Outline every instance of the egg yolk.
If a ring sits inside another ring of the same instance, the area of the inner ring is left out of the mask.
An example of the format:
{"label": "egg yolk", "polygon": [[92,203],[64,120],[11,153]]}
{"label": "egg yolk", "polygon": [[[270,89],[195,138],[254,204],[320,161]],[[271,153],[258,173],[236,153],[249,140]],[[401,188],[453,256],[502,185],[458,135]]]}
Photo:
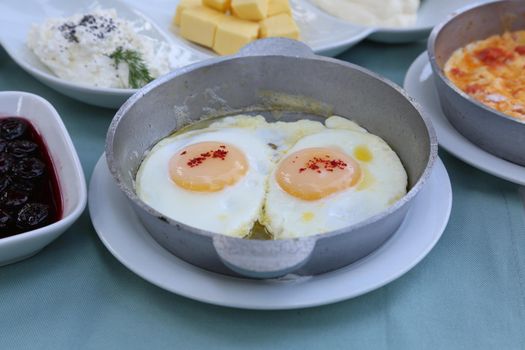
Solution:
{"label": "egg yolk", "polygon": [[229,144],[217,142],[203,142],[190,145],[178,151],[169,161],[169,174],[171,179],[179,186],[188,190],[203,192],[216,192],[221,190],[236,183],[245,175],[248,170],[248,163],[244,154],[237,148]]}
{"label": "egg yolk", "polygon": [[281,188],[289,194],[295,197],[305,200],[317,200],[338,192],[342,191],[355,185],[361,177],[361,170],[358,163],[352,158],[341,151],[333,148],[309,148],[298,151],[287,156],[279,165],[276,175],[277,181]]}

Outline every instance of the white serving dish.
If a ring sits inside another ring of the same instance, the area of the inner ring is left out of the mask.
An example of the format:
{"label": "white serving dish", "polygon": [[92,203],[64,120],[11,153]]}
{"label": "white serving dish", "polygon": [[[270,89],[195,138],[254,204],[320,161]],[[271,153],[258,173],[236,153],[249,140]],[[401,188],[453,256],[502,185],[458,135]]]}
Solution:
{"label": "white serving dish", "polygon": [[62,201],[62,216],[59,221],[44,227],[9,237],[0,239],[0,266],[16,262],[32,256],[58,237],[76,221],[83,211],[86,205],[87,195],[85,179],[79,159],[70,137],[59,115],[53,106],[44,99],[36,95],[24,92],[14,92],[0,92],[0,117],[9,116],[20,116],[30,121],[45,142],[57,175]]}

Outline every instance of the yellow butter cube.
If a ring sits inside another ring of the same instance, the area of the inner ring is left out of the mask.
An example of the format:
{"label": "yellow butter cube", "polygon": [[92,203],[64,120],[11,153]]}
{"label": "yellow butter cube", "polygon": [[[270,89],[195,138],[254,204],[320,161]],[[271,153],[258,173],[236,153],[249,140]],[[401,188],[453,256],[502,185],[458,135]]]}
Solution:
{"label": "yellow butter cube", "polygon": [[281,13],[287,13],[291,15],[292,13],[291,6],[290,8],[289,0],[269,0],[268,3],[268,17],[274,16]]}
{"label": "yellow butter cube", "polygon": [[239,18],[242,19],[258,21],[266,18],[268,11],[268,0],[232,0],[231,4],[231,8],[234,15]]}
{"label": "yellow butter cube", "polygon": [[229,55],[237,53],[243,46],[257,39],[258,37],[259,27],[258,23],[246,20],[242,20],[234,17],[226,17],[218,23],[214,46],[213,47],[214,51],[221,55]]}
{"label": "yellow butter cube", "polygon": [[198,6],[189,8],[183,11],[181,18],[181,28],[180,32],[181,36],[189,40],[207,47],[212,48],[214,43],[217,26],[218,23],[225,15],[218,11],[202,6]]}
{"label": "yellow butter cube", "polygon": [[204,5],[212,8],[222,12],[225,12],[230,8],[231,0],[203,0]]}
{"label": "yellow butter cube", "polygon": [[261,27],[260,30],[260,38],[275,37],[284,37],[298,40],[300,34],[298,26],[290,15],[285,13],[283,13],[278,15],[266,18],[266,19],[260,22]]}
{"label": "yellow butter cube", "polygon": [[202,0],[181,0],[178,5],[176,11],[176,13],[173,19],[173,24],[176,26],[180,26],[181,16],[185,9],[197,6],[202,5]]}

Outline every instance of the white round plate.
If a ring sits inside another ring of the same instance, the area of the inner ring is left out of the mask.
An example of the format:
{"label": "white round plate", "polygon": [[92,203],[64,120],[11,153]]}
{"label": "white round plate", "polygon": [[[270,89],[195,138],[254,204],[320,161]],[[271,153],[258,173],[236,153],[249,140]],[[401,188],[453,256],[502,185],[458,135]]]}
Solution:
{"label": "white round plate", "polygon": [[[406,43],[427,38],[433,27],[446,19],[448,15],[461,8],[472,3],[481,2],[480,0],[422,0],[418,11],[416,24],[412,26],[404,28],[368,28],[371,30],[369,38],[372,40],[385,43]],[[307,0],[314,4],[313,0]]]}
{"label": "white round plate", "polygon": [[490,174],[521,185],[525,185],[525,167],[516,164],[497,157],[483,150],[469,141],[464,137],[451,125],[442,111],[434,84],[432,72],[426,51],[416,59],[407,72],[404,83],[404,87],[409,94],[420,104],[427,115],[431,118],[437,133],[439,144],[449,152],[465,162]]}
{"label": "white round plate", "polygon": [[157,244],[143,227],[125,197],[114,183],[106,164],[104,155],[96,165],[91,181],[89,192],[89,210],[94,227],[103,243],[114,256],[129,269],[151,283],[171,292],[193,299],[212,304],[247,309],[289,309],[311,307],[337,302],[364,294],[380,287],[403,275],[425,257],[441,237],[449,218],[452,202],[451,184],[444,165],[439,159],[436,163],[433,174],[414,202],[405,220],[393,237],[374,253],[347,267],[325,274],[309,277],[288,276],[272,280],[253,280],[230,277],[206,271],[182,261]]}

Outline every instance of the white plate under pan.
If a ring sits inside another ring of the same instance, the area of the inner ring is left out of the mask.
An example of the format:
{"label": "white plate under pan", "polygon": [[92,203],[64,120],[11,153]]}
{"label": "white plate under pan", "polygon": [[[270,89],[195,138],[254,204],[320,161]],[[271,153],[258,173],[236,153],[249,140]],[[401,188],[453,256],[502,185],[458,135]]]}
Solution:
{"label": "white plate under pan", "polygon": [[94,227],[105,246],[126,267],[149,282],[171,292],[193,299],[212,304],[247,309],[291,309],[318,306],[353,298],[378,288],[396,279],[408,271],[426,256],[440,238],[448,222],[452,203],[451,184],[443,163],[438,159],[431,177],[416,199],[398,232],[377,251],[349,266],[326,274],[308,277],[289,276],[273,280],[253,280],[231,277],[210,272],[186,263],[159,246],[143,227],[127,200],[114,183],[106,164],[105,157],[101,156],[93,174],[89,192],[89,210]]}

